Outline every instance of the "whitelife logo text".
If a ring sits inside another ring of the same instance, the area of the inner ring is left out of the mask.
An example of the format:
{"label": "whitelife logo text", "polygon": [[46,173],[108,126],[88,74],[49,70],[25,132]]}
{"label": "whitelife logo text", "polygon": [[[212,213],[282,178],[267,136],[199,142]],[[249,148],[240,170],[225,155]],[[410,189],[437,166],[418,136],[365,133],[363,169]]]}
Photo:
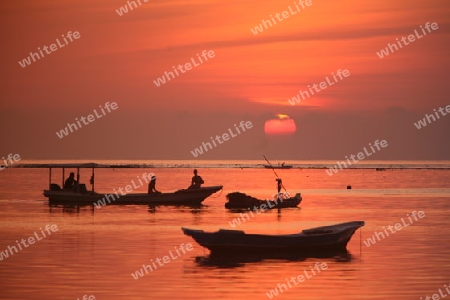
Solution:
{"label": "whitelife logo text", "polygon": [[[280,22],[300,12],[306,8],[312,5],[312,0],[308,0],[304,1],[303,0],[299,0],[297,5],[297,2],[294,2],[294,3],[296,10],[291,8],[291,6],[288,6],[289,11],[283,11],[281,14],[277,12],[275,16],[279,22]],[[264,28],[266,29],[270,28],[266,25],[270,25],[270,27],[272,27],[272,23],[273,21],[274,26],[277,23],[275,19],[271,14],[270,17],[272,21],[269,20],[265,20],[263,19],[261,24],[256,26],[255,27],[250,29],[253,34],[256,35],[263,32]],[[302,8],[301,10],[299,6],[299,4]]]}
{"label": "whitelife logo text", "polygon": [[[229,140],[231,134],[231,137],[235,137],[239,134],[241,133],[237,125],[235,124],[234,124],[237,134],[233,134],[233,131],[229,127],[228,131],[230,134],[229,136],[228,133],[224,133],[220,136],[216,134],[216,138],[210,137],[211,141],[214,145],[214,147],[217,147],[216,140],[219,144],[223,144],[224,142]],[[199,148],[195,148],[191,153],[194,157],[196,157],[203,153],[203,149],[204,149],[206,153],[208,150],[208,146],[207,148],[208,145],[211,151],[213,148],[210,142],[203,142],[201,146]],[[239,125],[239,126],[243,132],[245,132],[247,127],[247,129],[251,129],[253,126],[252,122],[248,121],[244,122],[245,121],[241,121]],[[221,139],[222,137],[223,141]]]}
{"label": "whitelife logo text", "polygon": [[[334,82],[330,81],[330,80],[327,75],[326,80],[326,82],[321,82],[318,84],[313,83],[312,88],[309,84],[308,87],[311,94],[311,95],[307,92],[309,91],[304,91],[300,90],[298,94],[294,97],[290,99],[288,99],[288,101],[293,107],[296,103],[300,103],[303,100],[305,100],[305,96],[309,98],[313,95],[314,95],[314,91],[317,93],[333,85],[338,82],[337,76],[339,77],[341,81],[345,78],[349,76],[350,76],[350,72],[346,69],[342,71],[340,69],[337,71],[335,76],[334,72],[331,73],[333,77],[334,81]],[[300,99],[300,96],[302,96],[302,99]]]}
{"label": "whitelife logo text", "polygon": [[[182,74],[192,69],[192,66],[196,67],[202,65],[203,61],[199,54],[197,52],[197,57],[199,62],[201,63],[197,64],[193,57],[191,58],[192,65],[190,62],[185,63],[184,66],[185,69],[183,69],[183,65],[179,64],[177,67],[173,66],[173,70],[178,78],[180,75],[177,70],[178,69]],[[164,76],[160,77],[153,81],[157,87],[160,87],[161,85],[166,83],[166,77],[169,82],[171,79],[175,79],[175,77],[174,73],[170,71],[168,73],[167,71],[162,75]],[[214,58],[215,54],[213,50],[209,50],[206,54],[206,50],[204,50],[201,55],[205,61],[205,62],[208,61],[208,57],[210,58]]]}
{"label": "whitelife logo text", "polygon": [[[351,154],[349,159],[346,155],[345,158],[347,159],[347,163],[344,161],[340,161],[342,162],[337,161],[337,165],[334,165],[334,167],[326,169],[326,173],[330,176],[334,175],[332,174],[334,173],[338,173],[338,166],[342,171],[343,167],[346,168],[351,167],[352,163],[350,159],[355,163],[366,158],[366,157],[363,152],[360,152],[356,155]],[[384,148],[388,146],[388,144],[386,140],[381,140],[383,141],[376,140],[373,146],[369,142],[369,146],[372,151],[373,152],[368,152],[365,146],[363,149],[364,151],[367,156],[367,157],[373,155],[377,151],[373,148],[375,147],[379,151],[381,150],[380,145],[383,149]],[[357,157],[357,159],[354,158]]]}
{"label": "whitelife logo text", "polygon": [[[433,114],[427,115],[429,114],[425,114],[425,118],[422,119],[424,120],[420,120],[416,123],[414,123],[414,124],[418,130],[422,128],[423,127],[427,126],[427,120],[430,125],[432,121],[434,122],[439,119],[441,118],[436,110],[437,109],[433,109],[435,116]],[[450,114],[450,105],[447,105],[445,108],[446,113],[443,107],[441,107],[438,109],[442,116],[446,116],[449,112]]]}
{"label": "whitelife logo text", "polygon": [[[18,62],[21,67],[24,68],[28,65],[30,65],[32,61],[30,60],[36,61],[36,59],[39,60],[44,57],[44,55],[43,50],[46,54],[50,54],[65,46],[69,44],[70,43],[66,40],[69,39],[71,43],[72,42],[77,39],[81,37],[79,32],[77,31],[76,31],[72,33],[70,30],[67,34],[67,39],[63,34],[62,36],[65,43],[66,44],[62,44],[59,39],[58,37],[56,40],[57,44],[51,44],[48,48],[45,44],[42,50],[39,46],[38,48],[38,52],[40,53],[35,52],[37,53],[30,52],[29,56],[21,61]],[[50,49],[51,51],[47,50]],[[56,46],[58,45],[59,47]]]}
{"label": "whitelife logo text", "polygon": [[[369,247],[376,244],[377,240],[379,241],[389,236],[388,229],[392,234],[405,228],[409,226],[414,222],[409,214],[407,214],[407,215],[409,222],[405,222],[404,218],[400,218],[402,223],[397,223],[393,226],[389,225],[387,229],[383,225],[384,234],[385,232],[386,236],[381,232],[375,232],[373,236],[371,238],[367,238],[367,240],[362,242],[367,246],[365,247]],[[425,217],[425,212],[423,211],[413,211],[411,214],[415,221],[419,220],[417,216],[421,219]]]}
{"label": "whitelife logo text", "polygon": [[[63,129],[62,129],[58,132],[56,132],[56,134],[60,139],[68,135],[69,135],[69,129],[71,134],[74,130],[77,130],[82,127],[80,120],[82,121],[84,125],[87,125],[102,117],[106,115],[105,111],[102,106],[103,105],[99,105],[100,109],[102,113],[102,115],[98,113],[96,109],[93,110],[94,114],[90,114],[86,117],[82,116],[79,121],[77,117],[75,120],[78,125],[78,126],[74,123],[67,123],[67,126]],[[111,113],[111,109],[115,111],[118,107],[118,106],[116,102],[112,102],[111,105],[109,102],[105,103],[105,109],[109,112],[107,113]],[[94,116],[95,113],[95,118]]]}
{"label": "whitelife logo text", "polygon": [[[401,40],[405,46],[415,41],[417,36],[417,39],[421,39],[422,37],[427,35],[427,34],[424,28],[423,28],[421,24],[420,26],[424,35],[420,35],[417,31],[418,30],[414,30],[415,36],[414,34],[410,34],[407,39],[408,39],[409,43],[406,41],[406,37],[402,36]],[[395,43],[395,42],[392,44],[388,43],[387,47],[379,52],[376,53],[380,58],[381,59],[390,54],[389,51],[390,50],[392,54],[394,51],[398,51],[399,49]],[[427,29],[428,33],[431,33],[430,26],[432,30],[436,30],[439,28],[437,23],[435,22],[430,24],[428,21],[425,25],[426,30]],[[402,43],[398,40],[400,39],[396,38],[397,43],[400,48],[402,48]]]}
{"label": "whitelife logo text", "polygon": [[[31,236],[26,239],[22,238],[20,242],[16,239],[17,246],[8,246],[6,250],[4,251],[0,251],[0,261],[1,261],[9,257],[9,254],[13,255],[21,250],[23,250],[22,245],[26,248],[35,243],[47,237],[47,236],[42,228],[40,228],[41,232],[41,238],[37,232],[34,232],[34,236]],[[52,232],[54,232],[58,231],[58,228],[56,224],[52,224],[52,225],[47,224],[45,227],[45,230],[49,236],[50,236]],[[17,247],[20,249],[18,250],[17,251]],[[14,250],[15,252],[12,251]]]}

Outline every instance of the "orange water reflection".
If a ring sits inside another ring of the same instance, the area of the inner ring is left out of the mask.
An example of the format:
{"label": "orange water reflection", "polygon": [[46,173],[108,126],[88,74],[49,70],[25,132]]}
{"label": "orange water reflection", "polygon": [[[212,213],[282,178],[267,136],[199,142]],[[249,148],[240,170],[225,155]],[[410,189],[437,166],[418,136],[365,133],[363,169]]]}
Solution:
{"label": "orange water reflection", "polygon": [[[0,251],[48,224],[58,224],[59,231],[0,262],[0,299],[76,299],[86,295],[93,295],[98,299],[268,299],[267,293],[293,276],[297,276],[318,262],[327,262],[328,269],[282,293],[278,299],[416,299],[430,295],[449,282],[450,274],[447,230],[450,224],[448,216],[450,189],[450,171],[400,171],[346,170],[331,178],[322,170],[278,170],[289,193],[302,192],[304,200],[298,209],[265,212],[242,224],[238,229],[256,233],[293,233],[305,228],[353,220],[365,220],[367,225],[354,235],[348,246],[349,257],[310,258],[294,260],[265,260],[241,262],[231,265],[204,263],[209,253],[181,232],[182,226],[212,230],[223,228],[231,229],[229,222],[240,214],[224,209],[225,193],[239,190],[259,197],[272,196],[275,192],[276,184],[271,170],[253,169],[200,169],[199,173],[208,185],[223,184],[226,190],[216,198],[207,198],[202,208],[129,206],[109,206],[93,211],[89,208],[73,209],[49,208],[42,195],[42,190],[47,184],[47,170],[25,170],[11,169],[0,172]],[[145,171],[154,172],[158,177],[158,190],[169,191],[190,185],[191,169],[117,169],[113,170],[98,170],[96,188],[101,191],[108,191],[125,185]],[[424,210],[426,217],[368,248],[361,241],[382,230],[383,226],[394,225],[414,210]],[[182,244],[191,243],[194,249],[136,280],[130,274]],[[345,190],[346,185],[353,185],[353,190]],[[88,182],[89,176],[87,172],[83,179]]]}

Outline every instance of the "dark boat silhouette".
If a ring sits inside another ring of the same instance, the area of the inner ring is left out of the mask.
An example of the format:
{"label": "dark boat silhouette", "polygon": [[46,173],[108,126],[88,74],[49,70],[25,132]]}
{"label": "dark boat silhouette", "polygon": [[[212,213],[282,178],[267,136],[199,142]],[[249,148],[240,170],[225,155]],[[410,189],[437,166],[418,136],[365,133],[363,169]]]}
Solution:
{"label": "dark boat silhouette", "polygon": [[[88,191],[82,188],[80,191],[64,190],[53,185],[51,190],[44,190],[44,196],[48,198],[53,203],[59,203],[86,204],[90,205],[95,203],[101,205],[102,202],[109,205],[125,205],[129,204],[138,205],[198,205],[202,203],[206,198],[223,188],[222,186],[216,186],[202,187],[198,189],[181,189],[174,192],[149,194],[145,193],[132,193],[113,198],[113,200],[107,201],[105,194]],[[99,199],[101,203],[98,203]]]}
{"label": "dark boat silhouette", "polygon": [[280,197],[274,200],[261,200],[251,196],[238,192],[235,192],[227,194],[228,203],[225,203],[225,207],[229,209],[246,209],[251,208],[252,210],[255,206],[260,208],[264,204],[266,208],[263,210],[270,209],[296,207],[301,203],[302,199],[301,194],[297,193],[294,197]]}
{"label": "dark boat silhouette", "polygon": [[221,229],[215,232],[206,232],[202,230],[182,228],[184,234],[192,237],[197,243],[211,251],[211,255],[237,255],[260,254],[265,254],[269,255],[274,253],[283,254],[296,253],[296,254],[346,249],[347,244],[357,229],[364,226],[364,221],[354,221],[338,224],[307,229],[295,234],[274,235],[254,234],[248,234],[243,231]]}
{"label": "dark boat silhouette", "polygon": [[[181,189],[174,192],[164,193],[128,193],[124,195],[100,193],[94,192],[94,172],[95,168],[108,167],[95,164],[96,163],[88,163],[84,164],[47,164],[42,166],[49,168],[49,188],[44,190],[43,195],[48,198],[50,202],[62,204],[78,204],[91,205],[95,203],[102,206],[108,204],[122,205],[131,204],[156,205],[198,205],[208,197],[223,188],[223,186],[213,186],[190,189]],[[77,168],[77,183],[74,188],[66,189],[62,189],[57,183],[51,183],[52,176],[51,175],[52,168],[62,168],[64,177],[64,168]],[[79,174],[81,168],[92,168],[92,173],[91,182],[92,186],[92,190],[88,191],[85,184],[79,182]]]}

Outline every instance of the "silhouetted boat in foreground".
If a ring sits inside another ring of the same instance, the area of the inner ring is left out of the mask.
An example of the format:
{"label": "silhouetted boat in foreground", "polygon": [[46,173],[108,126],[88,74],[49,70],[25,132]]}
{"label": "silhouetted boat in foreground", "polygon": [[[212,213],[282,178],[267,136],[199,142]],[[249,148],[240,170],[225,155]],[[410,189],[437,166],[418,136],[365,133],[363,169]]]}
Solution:
{"label": "silhouetted boat in foreground", "polygon": [[[49,169],[49,188],[44,190],[43,194],[54,204],[72,204],[93,205],[94,203],[99,206],[110,205],[142,204],[147,205],[198,205],[208,197],[223,188],[223,186],[212,186],[193,189],[181,189],[174,192],[164,193],[127,193],[123,195],[118,193],[108,194],[94,192],[94,171],[97,165],[93,163],[86,164],[58,164],[46,165]],[[52,168],[62,168],[63,172],[62,177],[64,181],[64,172],[65,168],[77,168],[77,183],[73,188],[63,189],[57,184],[51,182],[52,177],[51,172]],[[87,190],[86,184],[80,183],[80,168],[92,168],[92,175],[91,179],[92,191]]]}
{"label": "silhouetted boat in foreground", "polygon": [[255,206],[261,209],[262,204],[266,206],[263,210],[279,208],[283,208],[296,207],[301,203],[302,199],[301,194],[297,193],[294,197],[281,198],[274,200],[261,200],[245,194],[246,193],[235,192],[227,194],[228,203],[225,203],[225,207],[229,209],[246,209],[251,208],[252,210]]}
{"label": "silhouetted boat in foreground", "polygon": [[337,250],[345,250],[347,244],[357,229],[364,226],[364,221],[352,221],[333,225],[307,229],[295,234],[275,235],[253,234],[247,234],[243,231],[221,229],[216,232],[205,232],[201,230],[182,228],[184,234],[192,237],[197,243],[211,251],[211,255],[244,255],[254,253],[262,254],[266,252],[269,256],[272,253],[306,253]]}

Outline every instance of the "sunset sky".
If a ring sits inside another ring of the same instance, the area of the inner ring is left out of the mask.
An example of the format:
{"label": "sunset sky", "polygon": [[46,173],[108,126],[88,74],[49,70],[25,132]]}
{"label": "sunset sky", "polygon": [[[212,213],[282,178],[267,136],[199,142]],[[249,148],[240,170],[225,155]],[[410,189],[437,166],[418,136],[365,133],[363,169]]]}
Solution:
{"label": "sunset sky", "polygon": [[[233,0],[227,1],[203,0],[150,0],[120,16],[116,11],[127,4],[126,0],[28,1],[1,2],[2,65],[0,87],[0,156],[17,153],[24,159],[192,159],[192,150],[242,121],[251,121],[254,127],[202,155],[199,159],[259,159],[265,154],[278,159],[343,159],[345,155],[356,153],[375,140],[388,140],[389,146],[372,159],[413,160],[450,159],[450,116],[444,116],[419,130],[413,124],[440,107],[450,106],[450,0],[416,1],[351,1],[312,0],[312,5],[255,35],[250,31],[272,16],[295,7],[297,1]],[[56,135],[58,131],[108,102],[117,102],[118,108],[61,139]],[[439,28],[381,59],[376,53],[412,33],[428,22],[436,22]],[[340,69],[349,71],[350,75],[293,106],[287,101],[309,86],[325,81]],[[44,46],[49,46],[69,32],[79,31],[80,37],[23,68],[17,63]],[[294,133],[281,135],[265,134],[264,127],[267,121],[276,118],[276,114],[286,114],[297,125]],[[154,82],[175,66],[198,60],[203,50],[214,52],[215,56],[157,87]]]}

